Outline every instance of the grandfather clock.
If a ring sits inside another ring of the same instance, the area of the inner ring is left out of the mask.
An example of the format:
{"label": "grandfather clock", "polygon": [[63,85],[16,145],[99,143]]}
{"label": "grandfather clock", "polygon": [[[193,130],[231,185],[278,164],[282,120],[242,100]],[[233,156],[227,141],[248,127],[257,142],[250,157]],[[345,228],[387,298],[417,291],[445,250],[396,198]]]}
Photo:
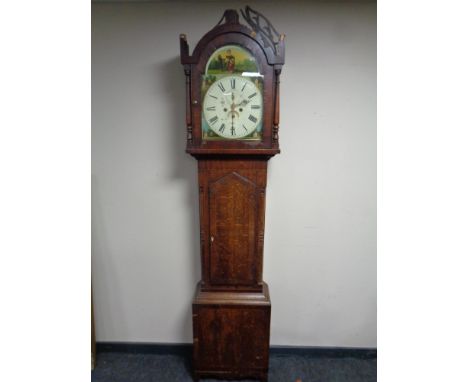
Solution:
{"label": "grandfather clock", "polygon": [[241,13],[247,25],[241,24],[236,10],[226,10],[220,22],[200,40],[190,56],[185,34],[180,36],[181,61],[186,75],[186,100],[187,152],[198,160],[200,228],[202,278],[197,287],[193,303],[193,363],[195,379],[210,377],[230,379],[243,378],[254,378],[266,381],[268,373],[271,304],[267,285],[262,277],[266,180],[268,159],[279,153],[278,131],[279,123],[279,79],[284,59],[284,35],[280,35],[264,16],[247,6]]}

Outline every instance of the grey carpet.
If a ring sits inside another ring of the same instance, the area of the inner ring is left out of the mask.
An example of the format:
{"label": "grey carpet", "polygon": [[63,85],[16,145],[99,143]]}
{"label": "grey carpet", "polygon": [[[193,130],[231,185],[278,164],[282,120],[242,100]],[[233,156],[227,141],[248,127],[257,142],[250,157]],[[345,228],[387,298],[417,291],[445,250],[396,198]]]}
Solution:
{"label": "grey carpet", "polygon": [[[294,382],[299,378],[303,382],[375,382],[377,378],[377,359],[341,358],[334,358],[316,357],[304,355],[277,355],[270,355],[269,382]],[[179,355],[142,354],[104,352],[98,353],[96,369],[92,373],[92,382],[187,382],[192,381],[190,373],[190,360],[186,357]],[[206,382],[219,382],[219,380],[206,380]]]}

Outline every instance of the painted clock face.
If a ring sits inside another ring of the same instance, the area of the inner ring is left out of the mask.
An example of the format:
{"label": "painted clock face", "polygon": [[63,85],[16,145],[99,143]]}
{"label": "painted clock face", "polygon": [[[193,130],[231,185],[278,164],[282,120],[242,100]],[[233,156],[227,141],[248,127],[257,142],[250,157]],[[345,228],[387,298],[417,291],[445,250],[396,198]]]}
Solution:
{"label": "painted clock face", "polygon": [[262,93],[256,85],[250,78],[239,75],[229,75],[221,78],[212,83],[206,92],[203,102],[203,114],[206,122],[213,133],[222,138],[229,139],[240,139],[252,135],[256,130],[262,120],[263,106]]}

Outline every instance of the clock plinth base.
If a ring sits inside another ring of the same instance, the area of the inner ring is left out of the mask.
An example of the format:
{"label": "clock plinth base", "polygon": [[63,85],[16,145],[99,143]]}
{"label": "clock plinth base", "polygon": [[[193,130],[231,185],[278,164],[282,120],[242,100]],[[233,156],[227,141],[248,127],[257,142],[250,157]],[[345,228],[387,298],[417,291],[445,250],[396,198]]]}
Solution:
{"label": "clock plinth base", "polygon": [[212,371],[214,372],[207,371],[203,371],[199,372],[195,371],[193,376],[193,380],[197,382],[201,379],[209,378],[227,380],[238,380],[249,379],[257,380],[263,382],[268,382],[268,373],[260,373],[256,371],[252,371],[252,373],[246,373],[248,374],[243,373],[238,375],[234,372]]}
{"label": "clock plinth base", "polygon": [[268,371],[271,304],[267,284],[263,282],[263,288],[261,292],[212,292],[202,291],[199,284],[193,303],[193,329],[194,345],[193,349],[194,377],[196,381],[202,378],[239,379],[251,378],[267,382]]}

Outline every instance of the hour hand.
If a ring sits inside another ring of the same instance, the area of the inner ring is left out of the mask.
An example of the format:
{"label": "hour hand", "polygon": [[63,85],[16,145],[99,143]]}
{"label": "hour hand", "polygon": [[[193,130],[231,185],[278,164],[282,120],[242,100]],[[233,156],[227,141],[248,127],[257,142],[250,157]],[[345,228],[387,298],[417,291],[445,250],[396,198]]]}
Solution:
{"label": "hour hand", "polygon": [[249,100],[244,100],[238,104],[235,105],[235,107],[241,106],[245,106],[251,101]]}

